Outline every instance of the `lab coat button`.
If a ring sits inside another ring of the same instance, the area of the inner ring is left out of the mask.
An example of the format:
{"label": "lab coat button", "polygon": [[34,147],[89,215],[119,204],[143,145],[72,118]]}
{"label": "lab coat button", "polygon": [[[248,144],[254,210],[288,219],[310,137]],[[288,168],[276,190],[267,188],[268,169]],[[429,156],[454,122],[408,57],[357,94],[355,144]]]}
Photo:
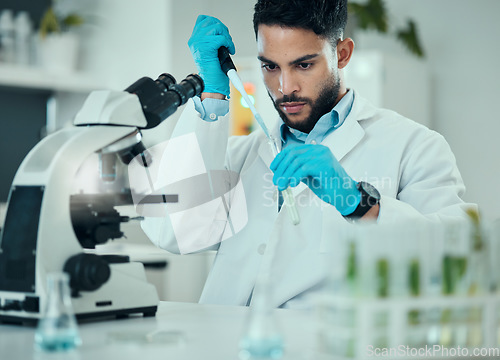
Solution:
{"label": "lab coat button", "polygon": [[312,139],[311,144],[316,145],[317,143],[314,139],[313,141]]}
{"label": "lab coat button", "polygon": [[210,119],[212,120],[216,120],[217,119],[217,115],[215,113],[211,113],[209,116]]}
{"label": "lab coat button", "polygon": [[266,248],[266,244],[262,244],[261,245],[260,244],[258,248],[258,252],[261,256],[262,255],[265,253]]}

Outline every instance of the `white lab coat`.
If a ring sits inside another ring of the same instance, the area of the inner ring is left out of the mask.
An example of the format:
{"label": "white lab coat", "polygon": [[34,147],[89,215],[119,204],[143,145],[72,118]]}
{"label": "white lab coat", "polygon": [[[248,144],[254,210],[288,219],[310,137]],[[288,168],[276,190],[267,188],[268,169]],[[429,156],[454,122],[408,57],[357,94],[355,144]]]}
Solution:
{"label": "white lab coat", "polygon": [[[306,294],[310,294],[322,288],[331,260],[328,252],[335,251],[336,231],[346,222],[335,208],[319,200],[309,188],[302,183],[293,190],[301,219],[300,225],[293,226],[284,206],[278,214],[276,192],[270,185],[272,175],[269,166],[273,157],[264,134],[260,129],[247,136],[227,138],[228,128],[228,115],[213,122],[203,121],[190,102],[180,117],[174,136],[195,130],[207,169],[220,169],[224,167],[240,174],[244,190],[248,214],[248,222],[241,231],[212,248],[219,249],[200,299],[201,303],[240,305],[247,304],[259,273],[266,273],[274,284],[273,306],[299,307]],[[321,145],[328,146],[349,175],[358,181],[366,180],[381,192],[379,223],[423,218],[436,219],[464,216],[464,209],[473,205],[464,203],[461,198],[465,190],[454,156],[444,138],[437,133],[392,111],[376,108],[355,93],[353,107],[343,125],[325,138]],[[179,252],[168,217],[145,219],[142,223],[144,231],[157,246],[172,252]],[[278,127],[271,131],[278,137]],[[195,221],[189,226],[196,227]]]}

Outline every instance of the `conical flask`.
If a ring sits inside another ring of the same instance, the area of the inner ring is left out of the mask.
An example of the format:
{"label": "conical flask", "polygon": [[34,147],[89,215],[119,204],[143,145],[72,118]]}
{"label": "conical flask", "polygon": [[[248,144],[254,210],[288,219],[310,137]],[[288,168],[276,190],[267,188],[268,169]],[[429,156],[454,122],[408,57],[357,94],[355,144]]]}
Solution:
{"label": "conical flask", "polygon": [[81,344],[81,340],[78,331],[77,325],[72,306],[69,287],[69,275],[60,271],[59,273],[51,273],[47,275],[47,301],[43,316],[40,320],[35,335],[35,348],[46,351],[64,351],[73,349]]}
{"label": "conical flask", "polygon": [[240,348],[239,357],[242,360],[259,359],[281,359],[284,351],[283,346],[283,339],[277,321],[275,317],[274,310],[271,306],[272,292],[272,287],[268,277],[264,276],[258,280],[254,290],[253,300],[250,306],[250,312],[243,335],[240,341]]}

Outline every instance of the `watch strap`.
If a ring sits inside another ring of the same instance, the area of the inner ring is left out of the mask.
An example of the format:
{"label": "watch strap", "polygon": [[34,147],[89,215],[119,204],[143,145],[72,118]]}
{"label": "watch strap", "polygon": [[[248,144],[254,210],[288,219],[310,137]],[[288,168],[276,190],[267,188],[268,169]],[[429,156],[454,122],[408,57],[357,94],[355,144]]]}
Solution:
{"label": "watch strap", "polygon": [[[353,213],[352,213],[343,217],[349,220],[355,220],[359,219],[365,215],[371,208],[379,203],[380,199],[380,195],[376,189],[371,185],[365,182],[360,181],[356,185],[361,194],[361,198],[360,202],[356,208]],[[365,190],[364,186],[368,186],[372,188],[375,194],[370,194]]]}

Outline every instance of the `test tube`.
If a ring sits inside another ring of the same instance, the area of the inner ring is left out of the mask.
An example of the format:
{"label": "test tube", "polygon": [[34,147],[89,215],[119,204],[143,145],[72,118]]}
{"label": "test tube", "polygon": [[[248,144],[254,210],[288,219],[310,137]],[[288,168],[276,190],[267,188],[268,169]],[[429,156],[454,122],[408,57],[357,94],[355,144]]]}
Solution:
{"label": "test tube", "polygon": [[[300,222],[299,214],[297,209],[292,191],[290,187],[288,187],[282,191],[285,206],[287,207],[289,213],[293,224],[297,226]],[[279,149],[277,144],[277,140],[273,135],[269,136],[271,148],[275,157],[279,153]]]}

